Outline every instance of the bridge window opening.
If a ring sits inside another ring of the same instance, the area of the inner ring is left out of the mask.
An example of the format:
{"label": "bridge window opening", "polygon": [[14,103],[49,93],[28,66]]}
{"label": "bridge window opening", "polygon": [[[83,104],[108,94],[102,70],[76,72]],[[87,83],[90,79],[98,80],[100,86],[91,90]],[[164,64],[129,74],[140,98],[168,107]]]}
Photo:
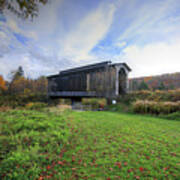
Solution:
{"label": "bridge window opening", "polygon": [[125,94],[126,92],[126,82],[127,76],[125,71],[122,67],[119,72],[119,94]]}

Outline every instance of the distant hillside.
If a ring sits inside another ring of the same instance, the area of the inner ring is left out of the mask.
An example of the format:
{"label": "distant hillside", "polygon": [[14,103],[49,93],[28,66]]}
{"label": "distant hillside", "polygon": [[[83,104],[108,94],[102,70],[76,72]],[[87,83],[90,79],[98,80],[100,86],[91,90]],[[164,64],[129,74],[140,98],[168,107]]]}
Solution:
{"label": "distant hillside", "polygon": [[137,78],[133,78],[129,79],[129,86],[131,91],[137,90],[148,89],[156,90],[157,89],[163,90],[176,89],[180,88],[180,72],[177,73],[167,74],[166,74],[154,76],[141,77]]}

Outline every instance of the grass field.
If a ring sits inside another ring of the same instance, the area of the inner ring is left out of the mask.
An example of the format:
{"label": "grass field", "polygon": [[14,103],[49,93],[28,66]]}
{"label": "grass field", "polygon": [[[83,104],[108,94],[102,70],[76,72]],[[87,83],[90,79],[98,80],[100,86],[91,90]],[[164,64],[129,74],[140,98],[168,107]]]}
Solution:
{"label": "grass field", "polygon": [[68,112],[59,113],[31,111],[19,111],[15,110],[13,111],[0,113],[0,179],[24,179],[56,179],[60,180],[81,179],[104,180],[127,179],[180,179],[180,121],[173,121],[137,115],[123,114],[108,112]]}

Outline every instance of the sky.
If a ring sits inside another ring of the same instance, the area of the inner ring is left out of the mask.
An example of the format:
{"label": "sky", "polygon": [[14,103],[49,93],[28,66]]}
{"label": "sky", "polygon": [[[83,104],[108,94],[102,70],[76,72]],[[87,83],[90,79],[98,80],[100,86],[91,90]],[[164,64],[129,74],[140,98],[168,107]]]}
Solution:
{"label": "sky", "polygon": [[55,74],[62,70],[83,65],[101,62],[110,60],[114,63],[120,63],[124,62],[128,64],[132,70],[129,77],[137,77],[162,74],[167,73],[180,72],[180,0],[101,0],[52,0],[47,4],[39,7],[39,15],[32,20],[24,20],[7,11],[0,15],[0,74],[8,79],[10,72],[18,68],[18,66],[22,66],[25,72],[26,77],[32,78],[36,78],[42,75],[48,75]]}

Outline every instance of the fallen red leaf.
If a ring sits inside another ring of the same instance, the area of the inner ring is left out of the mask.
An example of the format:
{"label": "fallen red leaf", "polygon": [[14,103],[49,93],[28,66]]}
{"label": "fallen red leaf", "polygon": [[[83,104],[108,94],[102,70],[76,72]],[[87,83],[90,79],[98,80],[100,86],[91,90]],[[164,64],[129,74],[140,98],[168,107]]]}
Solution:
{"label": "fallen red leaf", "polygon": [[97,168],[98,166],[98,164],[93,165]]}
{"label": "fallen red leaf", "polygon": [[66,162],[66,160],[63,160],[64,165]]}
{"label": "fallen red leaf", "polygon": [[172,156],[176,156],[176,153],[171,153]]}
{"label": "fallen red leaf", "polygon": [[85,179],[85,180],[89,178],[86,176],[82,178]]}
{"label": "fallen red leaf", "polygon": [[38,180],[43,180],[43,177],[41,175]]}
{"label": "fallen red leaf", "polygon": [[138,169],[142,172],[145,170],[143,169],[145,168],[141,167]]}
{"label": "fallen red leaf", "polygon": [[149,160],[151,158],[148,156],[146,156],[146,159]]}
{"label": "fallen red leaf", "polygon": [[121,167],[121,163],[120,162],[116,162],[115,165],[117,165],[120,169]]}
{"label": "fallen red leaf", "polygon": [[61,165],[65,164],[61,161],[58,161],[59,166],[60,165]]}
{"label": "fallen red leaf", "polygon": [[75,162],[75,156],[72,156],[72,162]]}
{"label": "fallen red leaf", "polygon": [[82,160],[81,159],[78,161],[79,165],[81,164]]}
{"label": "fallen red leaf", "polygon": [[131,169],[128,169],[128,173],[132,172],[133,171],[132,167]]}
{"label": "fallen red leaf", "polygon": [[51,166],[49,164],[47,167],[47,170],[51,169]]}

